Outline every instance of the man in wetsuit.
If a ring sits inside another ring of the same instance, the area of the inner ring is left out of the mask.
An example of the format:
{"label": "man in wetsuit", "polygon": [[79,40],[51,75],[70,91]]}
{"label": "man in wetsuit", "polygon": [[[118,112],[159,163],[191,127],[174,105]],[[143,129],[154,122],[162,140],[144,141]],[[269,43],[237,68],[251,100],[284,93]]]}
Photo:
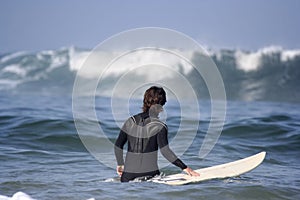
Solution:
{"label": "man in wetsuit", "polygon": [[[152,86],[144,93],[143,108],[143,112],[131,117],[125,122],[115,143],[115,154],[117,162],[117,172],[121,177],[121,182],[127,182],[139,177],[152,177],[160,173],[158,168],[157,159],[158,147],[162,154],[167,160],[183,170],[188,174],[192,176],[199,176],[199,174],[188,167],[177,157],[169,147],[168,142],[168,130],[167,125],[162,122],[158,119],[158,115],[162,110],[162,108],[166,101],[166,94],[163,88]],[[123,157],[123,148],[126,142],[128,142],[128,148],[126,156],[125,163]]]}

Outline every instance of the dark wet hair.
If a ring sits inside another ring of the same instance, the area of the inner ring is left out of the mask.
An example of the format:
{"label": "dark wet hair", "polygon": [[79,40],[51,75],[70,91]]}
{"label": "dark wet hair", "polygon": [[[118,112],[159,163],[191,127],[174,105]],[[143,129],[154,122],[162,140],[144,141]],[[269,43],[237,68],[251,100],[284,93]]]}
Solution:
{"label": "dark wet hair", "polygon": [[158,104],[162,106],[166,103],[166,93],[162,87],[153,86],[151,87],[145,91],[143,103],[143,112],[148,112],[151,106],[154,105]]}

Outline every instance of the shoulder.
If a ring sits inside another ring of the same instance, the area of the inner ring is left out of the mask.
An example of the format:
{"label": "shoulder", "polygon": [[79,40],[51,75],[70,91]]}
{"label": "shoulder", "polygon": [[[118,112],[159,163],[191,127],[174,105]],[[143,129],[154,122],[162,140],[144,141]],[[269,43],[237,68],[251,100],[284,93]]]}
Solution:
{"label": "shoulder", "polygon": [[152,119],[150,123],[149,122],[148,126],[155,127],[159,128],[159,129],[167,132],[168,131],[168,127],[166,123],[163,122],[158,119]]}
{"label": "shoulder", "polygon": [[141,118],[141,114],[143,113],[138,113],[140,114],[136,114],[129,117],[127,119],[125,122],[125,123],[128,122],[136,122]]}
{"label": "shoulder", "polygon": [[139,122],[142,117],[142,113],[140,113],[135,115],[134,115],[128,118],[128,120],[130,120],[134,122],[135,124],[136,122],[137,124],[138,120]]}
{"label": "shoulder", "polygon": [[131,131],[136,125],[136,120],[134,116],[132,116],[128,118],[127,119],[124,123],[121,129],[123,129],[121,130],[127,133]]}

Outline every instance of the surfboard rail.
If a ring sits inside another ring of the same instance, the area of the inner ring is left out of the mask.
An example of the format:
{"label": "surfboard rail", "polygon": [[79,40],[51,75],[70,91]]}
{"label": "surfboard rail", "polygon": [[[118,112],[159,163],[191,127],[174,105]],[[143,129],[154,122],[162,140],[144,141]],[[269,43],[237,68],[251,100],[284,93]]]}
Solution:
{"label": "surfboard rail", "polygon": [[264,151],[257,154],[235,161],[227,163],[209,167],[195,170],[196,172],[200,173],[200,176],[190,176],[186,174],[182,173],[170,175],[160,178],[154,179],[151,181],[158,183],[166,184],[171,185],[182,185],[194,182],[198,182],[207,180],[216,179],[220,179],[239,176],[240,175],[248,172],[254,169],[260,165],[263,161],[266,155],[266,151],[265,153]]}

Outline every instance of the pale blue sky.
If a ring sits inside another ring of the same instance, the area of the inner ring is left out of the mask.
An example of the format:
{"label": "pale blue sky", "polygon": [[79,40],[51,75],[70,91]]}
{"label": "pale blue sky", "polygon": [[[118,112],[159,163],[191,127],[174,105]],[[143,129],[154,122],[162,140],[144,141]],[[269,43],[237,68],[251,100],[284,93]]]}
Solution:
{"label": "pale blue sky", "polygon": [[47,1],[37,0],[0,0],[0,53],[20,51],[35,51],[58,48],[72,45],[85,48],[92,48],[105,39],[119,32],[134,28],[152,26],[170,28],[184,33],[197,40],[200,44],[214,48],[239,48],[249,50],[255,50],[265,46],[278,45],[290,49],[300,48],[300,1],[296,0],[198,0],[146,0],[51,0]]}

